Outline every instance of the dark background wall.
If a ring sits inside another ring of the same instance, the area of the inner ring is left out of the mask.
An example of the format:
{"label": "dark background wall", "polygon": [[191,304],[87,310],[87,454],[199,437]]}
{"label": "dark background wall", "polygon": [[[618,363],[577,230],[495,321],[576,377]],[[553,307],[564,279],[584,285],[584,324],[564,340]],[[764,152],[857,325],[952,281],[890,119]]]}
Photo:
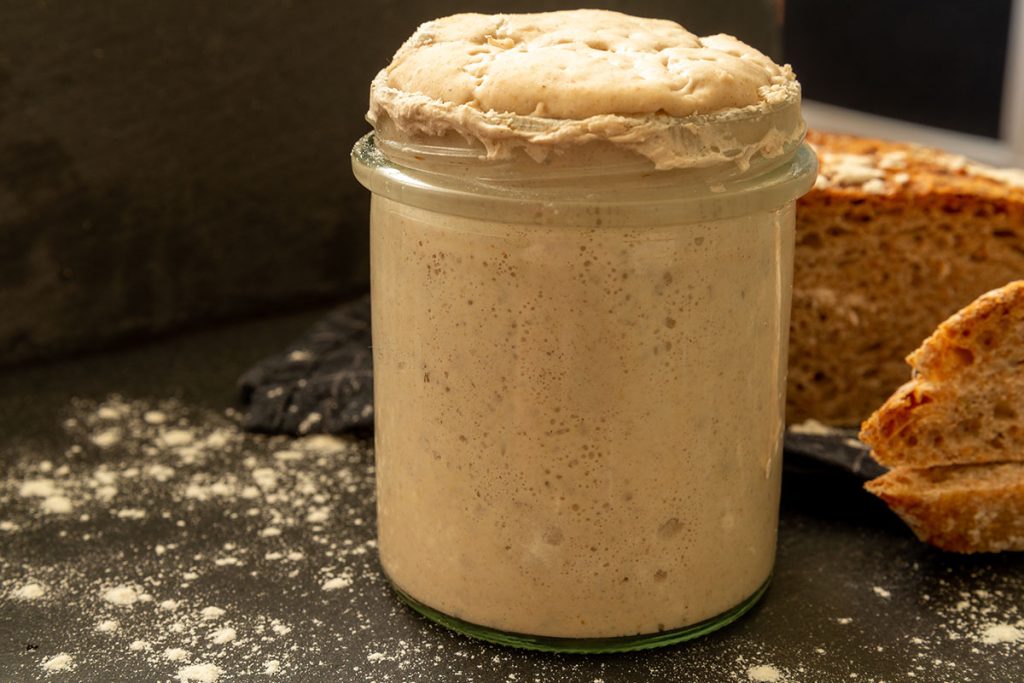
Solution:
{"label": "dark background wall", "polygon": [[958,0],[787,0],[783,56],[796,67],[807,98],[903,120],[998,139],[1012,0],[984,0],[976,3]]}
{"label": "dark background wall", "polygon": [[[421,21],[457,11],[527,11],[566,7],[559,2],[365,2],[257,0],[107,0],[92,2],[65,1],[0,3],[0,364],[87,348],[218,319],[310,305],[364,289],[367,282],[367,194],[351,177],[347,152],[363,131],[368,82]],[[730,32],[777,56],[779,52],[779,21],[773,0],[591,2],[587,5],[676,19],[699,33]]]}

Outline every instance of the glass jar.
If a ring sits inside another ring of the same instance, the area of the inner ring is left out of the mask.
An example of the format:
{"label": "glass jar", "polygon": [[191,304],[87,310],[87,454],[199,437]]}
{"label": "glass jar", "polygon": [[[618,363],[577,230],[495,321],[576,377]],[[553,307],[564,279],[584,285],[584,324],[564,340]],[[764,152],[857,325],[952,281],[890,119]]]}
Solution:
{"label": "glass jar", "polygon": [[799,139],[773,157],[659,172],[648,159],[597,141],[537,161],[524,153],[501,162],[482,159],[480,150],[456,138],[408,139],[382,125],[353,150],[354,174],[372,192],[371,251],[379,551],[383,568],[402,599],[427,617],[469,635],[522,648],[582,652],[642,649],[686,640],[725,626],[751,607],[766,589],[775,559],[794,229],[794,199],[811,187],[817,166],[813,152]]}

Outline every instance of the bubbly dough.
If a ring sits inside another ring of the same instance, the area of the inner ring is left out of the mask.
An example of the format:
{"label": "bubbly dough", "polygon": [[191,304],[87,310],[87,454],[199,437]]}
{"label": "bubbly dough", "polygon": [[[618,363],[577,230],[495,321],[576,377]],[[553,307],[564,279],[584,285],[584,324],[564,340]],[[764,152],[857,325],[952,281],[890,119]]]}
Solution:
{"label": "bubbly dough", "polygon": [[664,114],[681,117],[761,104],[776,90],[785,90],[794,79],[792,72],[730,35],[698,37],[672,21],[640,18],[604,10],[575,10],[536,14],[502,15],[460,14],[424,23],[397,53],[387,71],[387,84],[397,89],[480,110],[563,119],[580,119],[603,114]]}
{"label": "bubbly dough", "polygon": [[658,169],[700,167],[734,161],[742,170],[756,154],[769,158],[783,154],[801,140],[806,128],[799,113],[800,88],[789,66],[779,66],[763,54],[728,35],[698,37],[671,21],[639,18],[602,10],[576,10],[536,14],[504,15],[460,14],[424,23],[396,53],[391,64],[374,78],[367,118],[378,130],[393,129],[408,137],[457,135],[483,149],[487,159],[506,159],[518,148],[540,162],[552,152],[600,140],[649,158]]}

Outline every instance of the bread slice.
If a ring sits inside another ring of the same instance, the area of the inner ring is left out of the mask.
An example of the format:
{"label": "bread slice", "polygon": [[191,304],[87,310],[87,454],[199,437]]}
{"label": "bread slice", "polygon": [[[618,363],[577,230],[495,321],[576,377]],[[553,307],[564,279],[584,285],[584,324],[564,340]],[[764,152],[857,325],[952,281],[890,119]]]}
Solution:
{"label": "bread slice", "polygon": [[865,487],[879,497],[900,516],[920,539],[944,550],[962,553],[1011,551],[1024,551],[1024,463],[1002,463],[998,464],[950,466],[920,469],[899,468],[869,482]]}
{"label": "bread slice", "polygon": [[914,369],[912,380],[900,387],[863,425],[859,437],[872,448],[873,458],[893,470],[867,483],[867,490],[882,498],[921,539],[948,551],[969,553],[1024,549],[1024,323],[1024,281],[1015,281],[983,295],[940,325],[907,359]]}
{"label": "bread slice", "polygon": [[888,467],[906,466],[927,467],[945,464],[965,464],[1024,460],[1024,281],[1015,281],[997,290],[989,292],[947,320],[906,359],[914,369],[914,378],[896,391],[862,426],[861,439],[871,446],[874,459]]}
{"label": "bread slice", "polygon": [[813,418],[830,425],[857,425],[907,377],[903,358],[942,321],[984,292],[1024,275],[1024,171],[997,171],[933,149],[848,136],[814,133],[807,138],[820,154],[819,183],[798,202],[793,303],[789,358],[788,419],[792,424]]}

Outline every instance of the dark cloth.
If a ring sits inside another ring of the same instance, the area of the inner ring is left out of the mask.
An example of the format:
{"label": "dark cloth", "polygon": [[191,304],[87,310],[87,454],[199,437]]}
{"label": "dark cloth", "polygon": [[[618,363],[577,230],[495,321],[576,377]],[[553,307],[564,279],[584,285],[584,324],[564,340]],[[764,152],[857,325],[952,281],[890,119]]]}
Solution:
{"label": "dark cloth", "polygon": [[857,439],[857,429],[830,429],[827,433],[817,434],[807,434],[787,430],[784,441],[785,455],[787,462],[787,469],[798,469],[810,472],[825,472],[846,474],[867,481],[888,471],[871,458],[869,448]]}
{"label": "dark cloth", "polygon": [[334,310],[281,353],[262,360],[242,375],[239,381],[243,402],[247,407],[243,424],[248,431],[291,434],[335,433],[373,429],[373,395],[369,297],[365,296]]}
{"label": "dark cloth", "polygon": [[[338,433],[373,429],[373,409],[372,358],[370,344],[370,305],[368,296],[346,304],[333,311],[280,354],[266,358],[245,373],[240,380],[243,402],[248,406],[243,425],[250,431],[296,435],[319,433]],[[788,466],[809,470],[821,470],[849,474],[865,481],[886,471],[870,458],[867,448],[856,440],[856,430],[830,430],[822,434],[786,432],[785,447]]]}

